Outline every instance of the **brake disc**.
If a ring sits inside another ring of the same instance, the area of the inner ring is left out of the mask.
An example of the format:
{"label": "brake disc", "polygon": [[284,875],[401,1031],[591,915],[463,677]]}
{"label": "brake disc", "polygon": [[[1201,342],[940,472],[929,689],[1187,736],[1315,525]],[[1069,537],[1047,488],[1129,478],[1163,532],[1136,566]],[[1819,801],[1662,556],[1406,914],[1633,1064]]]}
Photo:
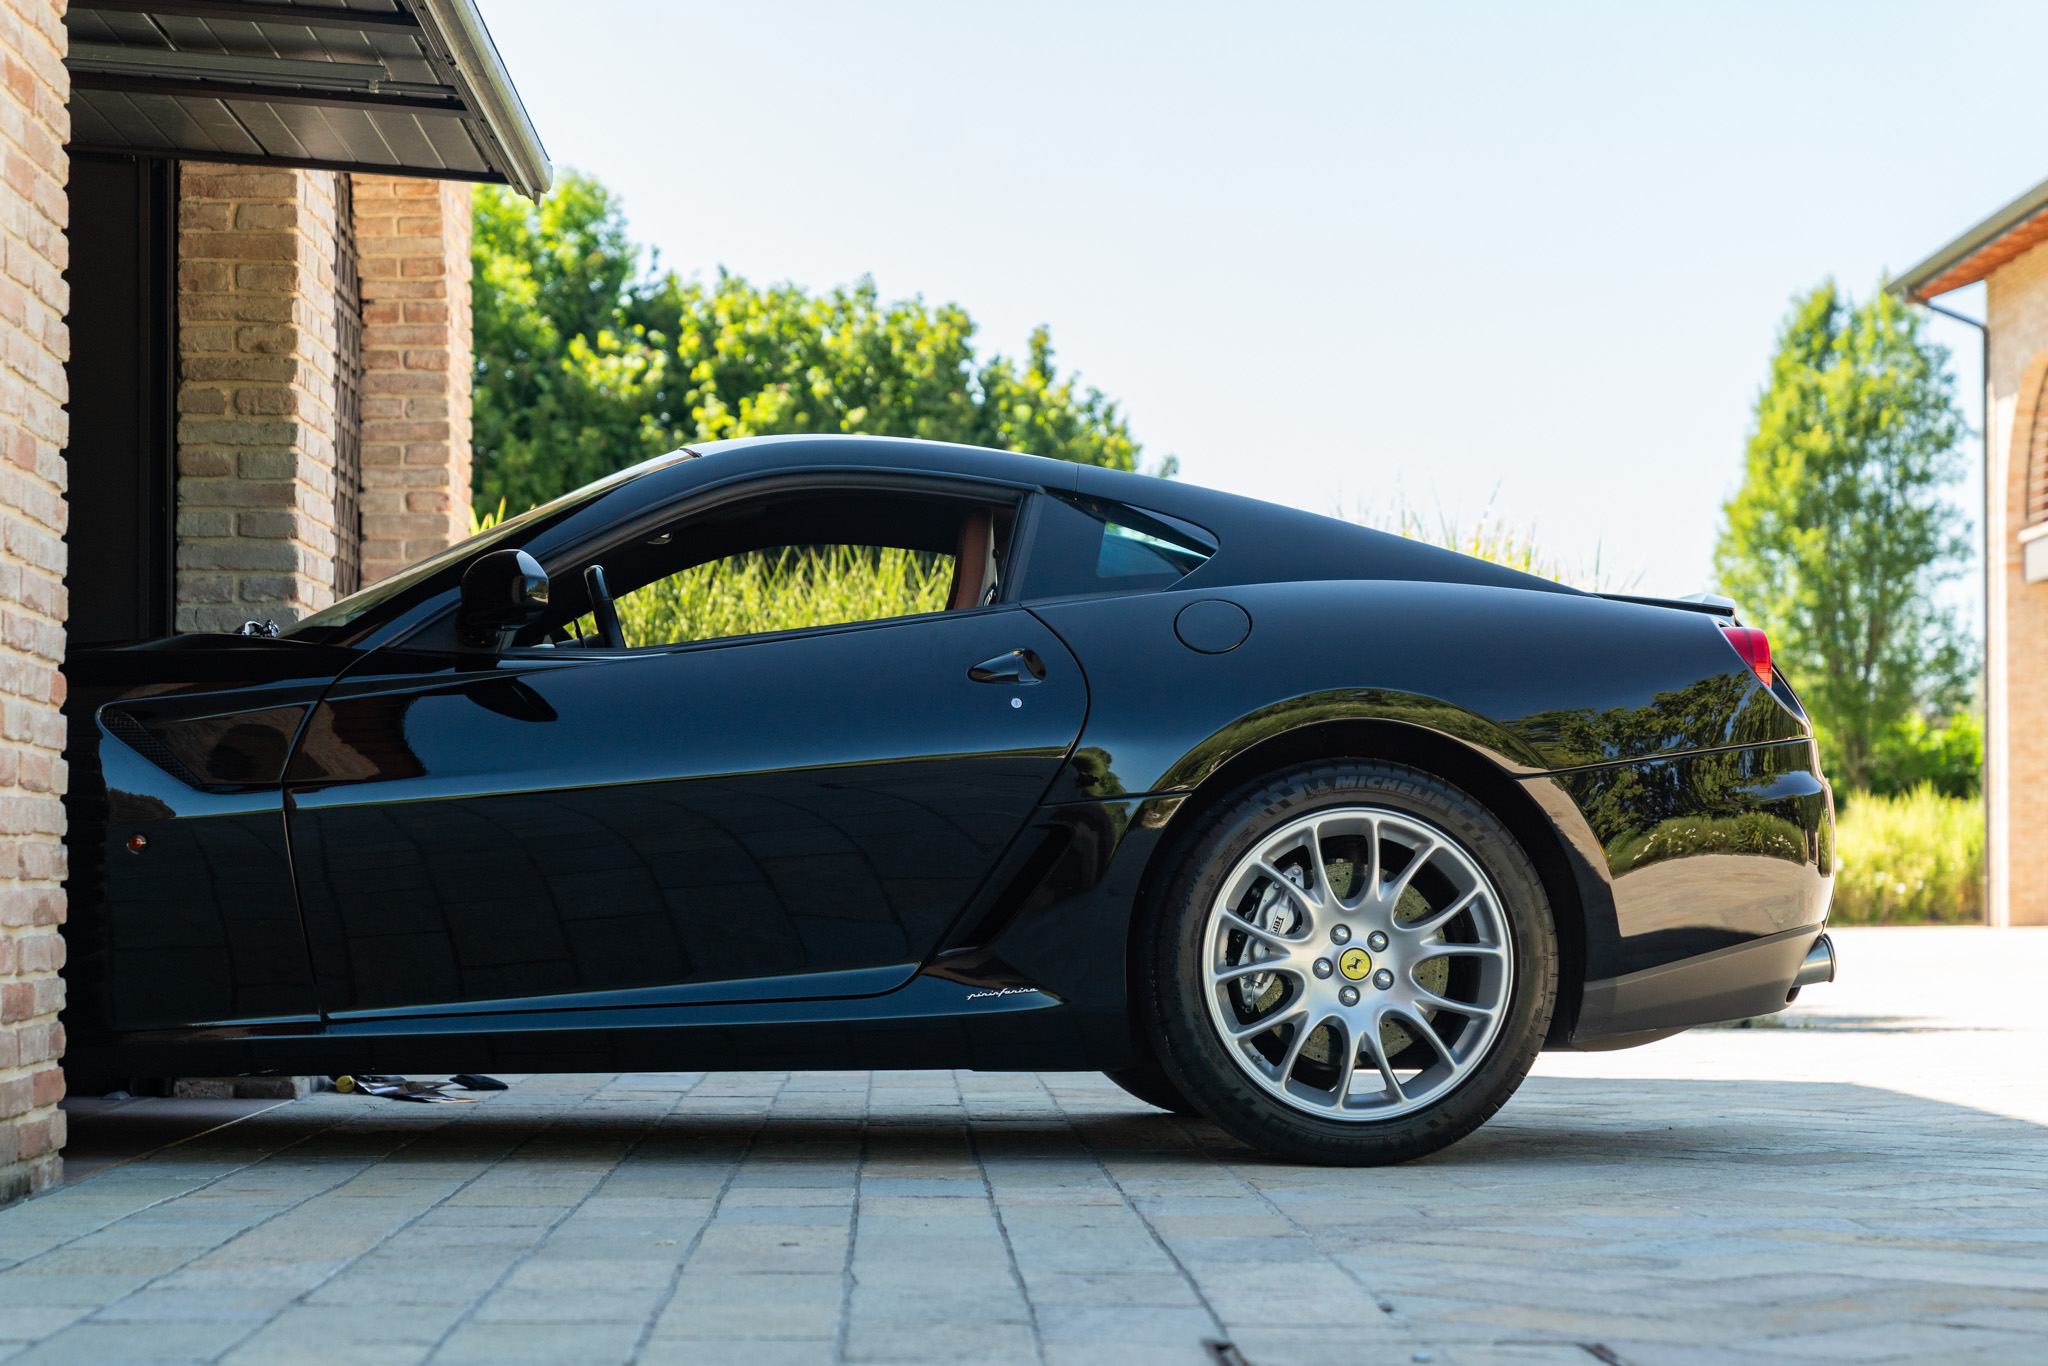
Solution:
{"label": "brake disc", "polygon": [[[1293,899],[1277,885],[1269,885],[1262,894],[1261,902],[1250,918],[1261,927],[1275,934],[1290,935],[1302,918]],[[1238,987],[1241,1003],[1248,1011],[1259,1013],[1275,1004],[1268,996],[1277,992],[1281,985],[1275,973],[1259,973],[1240,980]],[[1248,939],[1244,952],[1254,963],[1274,952],[1260,940]],[[1299,867],[1290,865],[1282,874],[1298,888],[1305,887],[1306,880]]]}

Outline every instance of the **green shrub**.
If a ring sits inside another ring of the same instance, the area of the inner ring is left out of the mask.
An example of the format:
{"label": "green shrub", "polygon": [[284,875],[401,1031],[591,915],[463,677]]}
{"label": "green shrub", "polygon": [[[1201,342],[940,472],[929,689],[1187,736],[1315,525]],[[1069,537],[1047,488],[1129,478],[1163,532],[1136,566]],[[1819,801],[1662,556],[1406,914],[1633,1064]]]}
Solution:
{"label": "green shrub", "polygon": [[700,565],[647,585],[618,599],[617,606],[627,645],[635,647],[878,619],[943,610],[951,583],[952,557],[896,549],[835,546],[813,549],[786,549],[777,554],[747,554]]}
{"label": "green shrub", "polygon": [[1851,793],[1837,821],[1836,889],[1831,920],[1843,924],[1910,923],[1973,923],[1981,921],[1984,832],[1982,799],[1948,797],[1925,783],[1898,795]]}
{"label": "green shrub", "polygon": [[[1874,749],[1870,789],[1878,794],[1899,795],[1925,783],[1949,797],[1970,797],[1978,794],[1983,758],[1983,740],[1980,720],[1971,710],[1960,710],[1937,726],[1915,711],[1880,736]],[[1828,757],[1824,734],[1824,760]]]}

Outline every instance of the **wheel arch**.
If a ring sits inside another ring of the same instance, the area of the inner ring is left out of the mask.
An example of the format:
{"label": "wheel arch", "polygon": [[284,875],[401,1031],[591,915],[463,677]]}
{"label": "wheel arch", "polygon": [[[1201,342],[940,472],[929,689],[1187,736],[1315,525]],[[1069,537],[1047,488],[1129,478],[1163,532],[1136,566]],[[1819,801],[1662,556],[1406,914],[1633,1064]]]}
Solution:
{"label": "wheel arch", "polygon": [[1140,938],[1175,867],[1206,814],[1256,779],[1296,764],[1346,759],[1396,763],[1424,771],[1462,788],[1500,819],[1531,858],[1552,906],[1559,951],[1557,1004],[1548,1036],[1552,1045],[1568,1039],[1575,1026],[1586,977],[1587,902],[1561,834],[1523,784],[1471,746],[1419,725],[1366,718],[1340,718],[1305,724],[1264,738],[1217,765],[1176,807],[1145,868],[1137,904],[1129,922],[1126,958],[1134,1000],[1141,963]]}

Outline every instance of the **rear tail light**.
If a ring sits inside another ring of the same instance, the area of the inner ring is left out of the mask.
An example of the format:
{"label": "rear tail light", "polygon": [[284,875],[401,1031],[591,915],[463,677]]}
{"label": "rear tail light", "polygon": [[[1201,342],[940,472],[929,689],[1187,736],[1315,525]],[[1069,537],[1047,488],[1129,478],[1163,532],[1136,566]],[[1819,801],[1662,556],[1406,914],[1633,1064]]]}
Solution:
{"label": "rear tail light", "polygon": [[1773,672],[1769,643],[1765,631],[1755,628],[1731,626],[1723,628],[1725,638],[1767,689],[1773,684]]}

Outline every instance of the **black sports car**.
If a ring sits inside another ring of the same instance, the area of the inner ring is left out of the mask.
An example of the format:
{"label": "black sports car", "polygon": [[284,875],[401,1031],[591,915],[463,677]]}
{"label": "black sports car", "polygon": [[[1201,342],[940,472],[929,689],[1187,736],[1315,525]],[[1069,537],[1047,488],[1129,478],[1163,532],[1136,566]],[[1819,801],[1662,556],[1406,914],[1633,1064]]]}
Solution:
{"label": "black sports car", "polygon": [[[849,1068],[1101,1069],[1137,1095],[1297,1161],[1400,1161],[1456,1141],[1505,1103],[1541,1049],[1630,1047],[1697,1024],[1779,1011],[1804,983],[1831,979],[1832,808],[1807,719],[1762,639],[1722,604],[1602,597],[1345,522],[1176,483],[994,451],[894,439],[784,437],[723,442],[653,460],[507,522],[292,626],[75,652],[70,665],[70,1070],[81,1088],[182,1074]],[[905,564],[939,586],[893,617],[812,602],[817,625],[771,630],[731,608],[732,585],[827,551],[851,565]]]}

